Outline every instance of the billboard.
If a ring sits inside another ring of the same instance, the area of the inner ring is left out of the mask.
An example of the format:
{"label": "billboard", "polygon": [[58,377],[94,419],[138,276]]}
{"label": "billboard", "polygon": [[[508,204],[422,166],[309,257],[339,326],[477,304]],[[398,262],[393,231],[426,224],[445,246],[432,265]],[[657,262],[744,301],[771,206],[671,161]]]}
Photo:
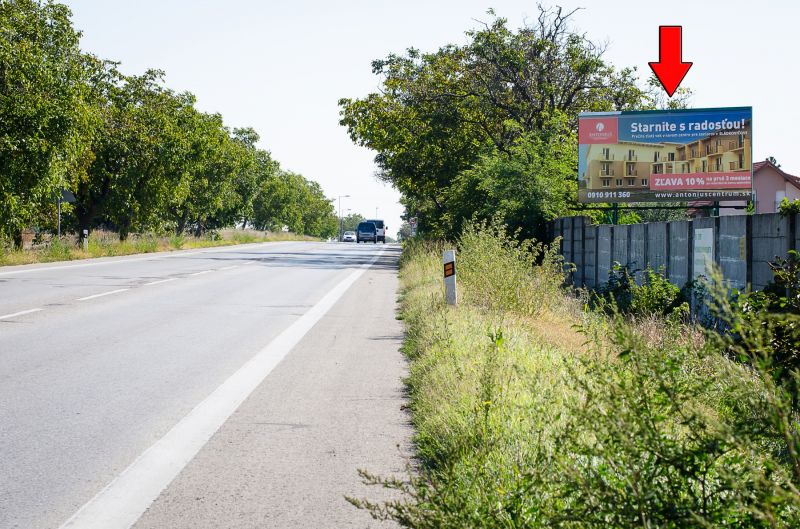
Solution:
{"label": "billboard", "polygon": [[669,202],[750,200],[752,193],[752,107],[594,113],[582,113],[579,117],[579,181],[578,190],[580,202]]}

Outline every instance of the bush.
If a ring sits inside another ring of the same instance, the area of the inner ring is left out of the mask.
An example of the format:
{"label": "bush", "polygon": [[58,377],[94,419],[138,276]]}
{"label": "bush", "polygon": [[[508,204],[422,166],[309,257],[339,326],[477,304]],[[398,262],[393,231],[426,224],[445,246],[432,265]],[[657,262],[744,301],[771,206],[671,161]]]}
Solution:
{"label": "bush", "polygon": [[467,225],[458,241],[458,279],[462,287],[462,297],[465,302],[495,310],[508,311],[530,316],[540,313],[561,299],[561,287],[564,282],[563,260],[557,252],[557,245],[549,246],[533,241],[519,241],[507,234],[503,226],[482,222]]}
{"label": "bush", "polygon": [[770,264],[775,278],[764,291],[740,293],[734,292],[732,297],[728,296],[719,276],[713,286],[713,309],[730,333],[716,337],[731,355],[755,365],[769,373],[776,383],[790,393],[794,402],[800,401],[800,386],[796,383],[800,372],[800,255],[792,249],[786,259],[778,258]]}
{"label": "bush", "polygon": [[654,345],[636,332],[628,322],[617,316],[612,323],[611,340],[620,357],[613,363],[597,357],[580,359],[583,368],[568,378],[582,398],[566,401],[568,424],[559,437],[560,454],[557,463],[558,497],[565,510],[556,514],[557,521],[580,520],[579,526],[624,528],[659,527],[795,527],[799,522],[800,495],[794,494],[790,467],[773,450],[780,441],[779,431],[766,425],[761,404],[769,391],[746,367],[731,363],[715,350],[699,350],[685,339],[686,326],[673,321],[664,321],[667,338]]}
{"label": "bush", "polygon": [[185,243],[186,243],[186,239],[184,235],[180,234],[181,235],[174,235],[170,237],[169,242],[171,248],[176,249],[182,249]]}
{"label": "bush", "polygon": [[662,269],[657,272],[649,267],[642,272],[642,285],[637,284],[634,276],[629,269],[616,261],[609,273],[609,280],[597,290],[594,299],[594,307],[601,307],[610,314],[618,311],[624,314],[640,316],[659,315],[667,315],[679,307],[682,312],[686,310],[684,299],[680,288],[672,284],[664,275]]}
{"label": "bush", "polygon": [[[462,302],[456,309],[443,304],[440,244],[409,242],[402,260],[402,315],[408,328],[404,349],[411,361],[408,383],[419,465],[406,480],[362,474],[367,482],[401,490],[406,498],[381,504],[349,499],[379,518],[389,518],[411,528],[471,528],[800,527],[800,422],[783,383],[759,365],[731,360],[732,348],[743,339],[732,336],[722,342],[687,321],[676,290],[654,271],[645,272],[642,286],[636,285],[629,272],[617,269],[617,283],[600,311],[572,312],[560,310],[574,302],[573,294],[560,291],[561,265],[529,249],[532,243],[517,244],[494,226],[469,227],[459,241],[459,273]],[[563,339],[546,341],[541,327],[580,328],[585,338],[575,344],[562,329]],[[627,299],[626,314],[605,309]],[[550,281],[532,281],[538,273]],[[558,308],[557,318],[546,308]],[[679,310],[657,310],[672,305]]]}
{"label": "bush", "polygon": [[75,244],[62,239],[54,238],[49,241],[43,253],[43,261],[61,261],[70,260],[72,257],[72,252],[75,248]]}

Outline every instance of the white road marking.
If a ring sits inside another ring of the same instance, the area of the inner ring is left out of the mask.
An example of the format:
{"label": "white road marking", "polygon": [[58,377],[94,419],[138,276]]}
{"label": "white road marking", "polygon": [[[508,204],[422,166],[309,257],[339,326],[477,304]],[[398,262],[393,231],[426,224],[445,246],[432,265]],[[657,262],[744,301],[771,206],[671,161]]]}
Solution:
{"label": "white road marking", "polygon": [[190,277],[197,276],[207,274],[212,272],[215,270],[204,270],[206,271],[202,271],[194,273],[188,274],[187,278],[188,277]]}
{"label": "white road marking", "polygon": [[317,303],[256,354],[220,386],[182,419],[158,441],[144,452],[126,469],[63,524],[59,529],[130,529],[149,506],[195,456],[220,427],[318,321],[324,316],[359,278],[382,255],[382,250],[367,264],[354,271],[336,285]]}
{"label": "white road marking", "polygon": [[15,317],[24,315],[37,312],[44,310],[45,309],[39,308],[33,308],[35,309],[31,309],[18,312],[10,314],[0,316],[0,320],[10,319]]}
{"label": "white road marking", "polygon": [[143,286],[151,286],[161,284],[168,282],[177,280],[177,278],[166,278],[168,279],[159,280],[152,282],[144,284]]}
{"label": "white road marking", "polygon": [[[91,259],[86,262],[65,265],[36,267],[10,270],[1,270],[6,267],[0,267],[0,276],[58,270],[124,263],[182,257],[197,255],[208,253],[218,253],[228,251],[233,251],[242,246],[269,245],[273,246],[295,244],[303,241],[277,241],[275,242],[270,242],[248,243],[240,245],[236,245],[196,251],[155,252],[142,255],[138,254],[130,257],[127,256],[114,258],[96,258],[99,259],[109,259],[107,260],[101,260]],[[18,265],[21,266],[30,266],[28,265]]]}
{"label": "white road marking", "polygon": [[78,301],[85,301],[114,294],[124,292],[130,290],[129,288],[122,288],[124,289],[119,289],[88,296],[76,299]]}
{"label": "white road marking", "polygon": [[233,266],[228,266],[217,269],[220,271],[231,270],[239,267],[237,266],[239,265],[231,265]]}

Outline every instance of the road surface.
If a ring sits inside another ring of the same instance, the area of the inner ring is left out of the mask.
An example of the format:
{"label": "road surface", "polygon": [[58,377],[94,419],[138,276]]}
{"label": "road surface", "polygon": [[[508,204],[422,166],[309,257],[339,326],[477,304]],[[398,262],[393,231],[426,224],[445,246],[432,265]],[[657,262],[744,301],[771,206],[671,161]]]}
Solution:
{"label": "road surface", "polygon": [[344,495],[374,497],[381,492],[361,486],[357,468],[385,474],[402,474],[407,463],[410,431],[402,406],[404,363],[398,351],[403,330],[395,317],[397,246],[314,243],[271,243],[254,245],[0,269],[0,528],[233,527],[383,527],[345,502]]}

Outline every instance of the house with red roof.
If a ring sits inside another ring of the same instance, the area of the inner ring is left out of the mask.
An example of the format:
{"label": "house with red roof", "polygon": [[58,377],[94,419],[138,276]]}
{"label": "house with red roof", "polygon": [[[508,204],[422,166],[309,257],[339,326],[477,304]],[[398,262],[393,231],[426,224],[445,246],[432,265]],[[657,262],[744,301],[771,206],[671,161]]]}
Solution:
{"label": "house with red roof", "polygon": [[[776,213],[783,198],[793,201],[800,198],[800,177],[788,173],[769,161],[765,160],[753,163],[753,183],[755,206],[755,213]],[[720,205],[719,215],[740,215],[744,213],[746,202],[722,201]],[[699,201],[690,203],[688,211],[691,216],[702,216],[708,214],[708,210],[699,208],[696,206],[712,206],[712,201]]]}
{"label": "house with red roof", "polygon": [[800,177],[787,173],[769,161],[753,163],[755,206],[756,213],[775,213],[784,197],[792,201],[800,198]]}

